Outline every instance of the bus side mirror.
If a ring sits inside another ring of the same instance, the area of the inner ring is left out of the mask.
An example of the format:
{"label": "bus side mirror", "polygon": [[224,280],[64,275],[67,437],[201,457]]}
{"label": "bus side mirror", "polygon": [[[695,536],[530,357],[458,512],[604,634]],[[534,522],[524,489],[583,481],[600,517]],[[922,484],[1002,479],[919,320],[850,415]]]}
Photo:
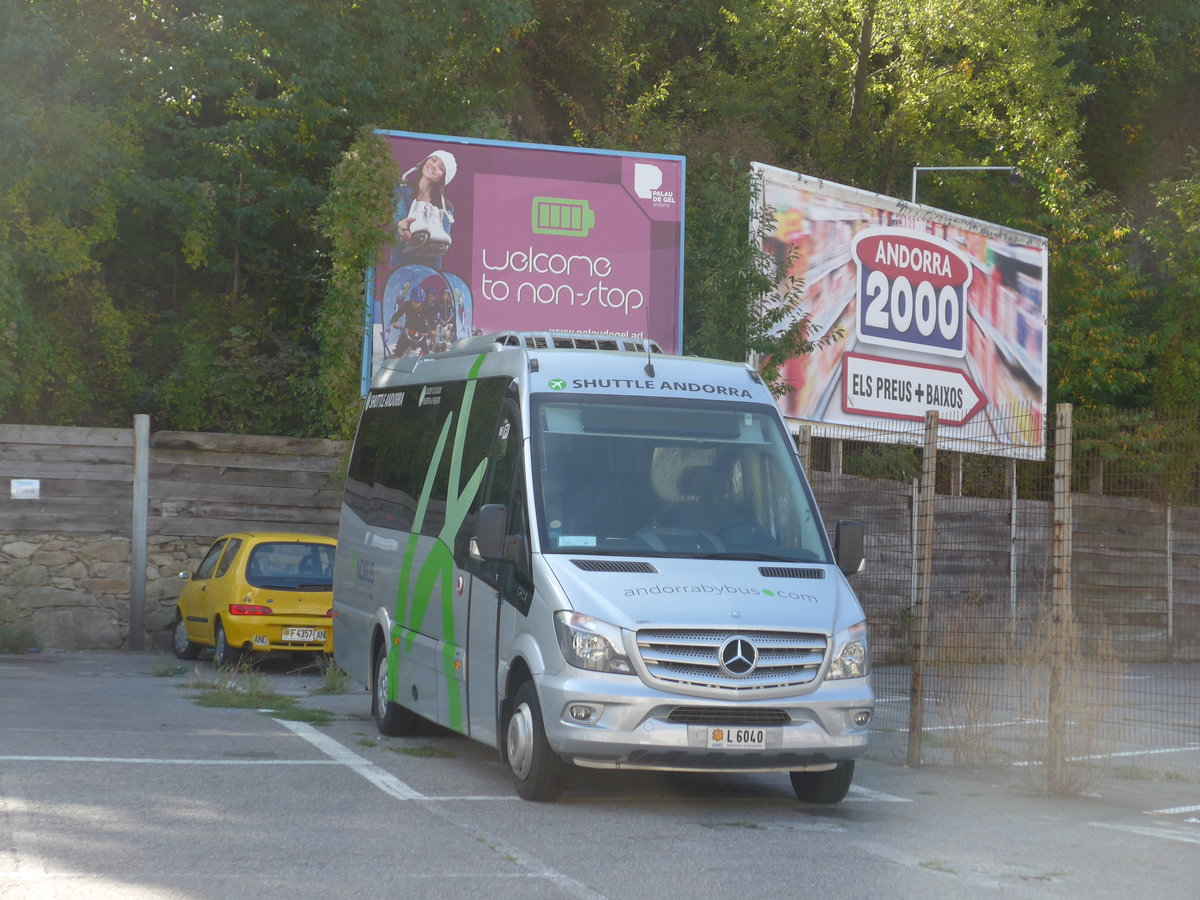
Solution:
{"label": "bus side mirror", "polygon": [[841,520],[836,525],[834,548],[836,564],[845,575],[852,575],[862,570],[865,562],[864,551],[864,532],[863,525],[859,522],[851,520]]}
{"label": "bus side mirror", "polygon": [[480,508],[476,524],[476,536],[470,541],[470,556],[477,561],[497,561],[504,558],[505,542],[505,532],[507,520],[507,506],[500,504],[485,504]]}

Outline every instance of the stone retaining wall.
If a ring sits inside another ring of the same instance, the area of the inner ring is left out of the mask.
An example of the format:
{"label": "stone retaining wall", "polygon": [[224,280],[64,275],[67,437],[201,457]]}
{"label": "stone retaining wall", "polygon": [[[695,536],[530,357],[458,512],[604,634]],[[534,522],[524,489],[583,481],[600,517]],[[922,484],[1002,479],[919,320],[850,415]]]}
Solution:
{"label": "stone retaining wall", "polygon": [[[130,580],[130,541],[126,537],[82,534],[22,534],[0,534],[0,628],[16,633],[26,629],[32,634],[34,646],[63,649],[122,649],[128,645]],[[174,605],[182,585],[178,573],[195,569],[210,543],[206,539],[153,537],[148,541],[145,626],[147,647],[169,648]]]}

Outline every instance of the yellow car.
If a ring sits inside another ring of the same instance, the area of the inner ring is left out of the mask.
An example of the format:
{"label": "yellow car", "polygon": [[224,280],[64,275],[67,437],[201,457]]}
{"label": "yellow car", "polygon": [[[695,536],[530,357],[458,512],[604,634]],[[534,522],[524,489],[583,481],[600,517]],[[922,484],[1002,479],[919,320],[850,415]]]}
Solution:
{"label": "yellow car", "polygon": [[177,605],[173,638],[174,653],[181,659],[194,660],[204,648],[212,647],[215,667],[234,665],[247,653],[294,652],[321,654],[332,653],[332,579],[336,540],[316,534],[281,533],[232,533],[215,541],[194,573],[184,572],[179,575],[186,582]]}

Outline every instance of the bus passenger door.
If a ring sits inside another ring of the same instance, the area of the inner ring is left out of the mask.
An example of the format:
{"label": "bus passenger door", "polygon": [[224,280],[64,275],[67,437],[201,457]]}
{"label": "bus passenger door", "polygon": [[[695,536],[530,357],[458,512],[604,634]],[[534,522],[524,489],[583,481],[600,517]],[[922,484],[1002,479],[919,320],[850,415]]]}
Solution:
{"label": "bus passenger door", "polygon": [[527,612],[532,595],[529,533],[521,450],[520,420],[516,403],[505,399],[493,448],[491,472],[480,502],[506,505],[508,509],[507,538],[508,558],[503,561],[472,561],[468,622],[467,677],[470,737],[493,746],[497,746],[497,671],[499,663],[498,631],[501,605],[507,602]]}

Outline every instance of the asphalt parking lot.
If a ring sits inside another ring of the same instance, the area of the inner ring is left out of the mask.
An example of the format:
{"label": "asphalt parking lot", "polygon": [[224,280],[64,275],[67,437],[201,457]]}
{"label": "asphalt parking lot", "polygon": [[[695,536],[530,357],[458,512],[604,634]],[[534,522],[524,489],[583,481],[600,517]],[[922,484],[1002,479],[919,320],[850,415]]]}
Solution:
{"label": "asphalt parking lot", "polygon": [[799,804],[782,774],[684,775],[576,771],[557,804],[530,804],[515,798],[495,751],[436,728],[414,738],[380,738],[370,720],[368,696],[358,684],[345,693],[319,694],[330,682],[319,671],[272,664],[252,677],[288,704],[269,712],[201,699],[219,678],[207,661],[185,664],[159,654],[45,652],[0,656],[0,897],[223,898],[285,894],[290,897],[356,897],[384,893],[405,897],[782,897],[862,894],[895,897],[1195,897],[1200,877],[1200,785],[1194,781],[1111,780],[1092,796],[1064,798],[1039,795],[1032,783],[946,768],[913,769],[862,761],[850,796],[836,808]]}

